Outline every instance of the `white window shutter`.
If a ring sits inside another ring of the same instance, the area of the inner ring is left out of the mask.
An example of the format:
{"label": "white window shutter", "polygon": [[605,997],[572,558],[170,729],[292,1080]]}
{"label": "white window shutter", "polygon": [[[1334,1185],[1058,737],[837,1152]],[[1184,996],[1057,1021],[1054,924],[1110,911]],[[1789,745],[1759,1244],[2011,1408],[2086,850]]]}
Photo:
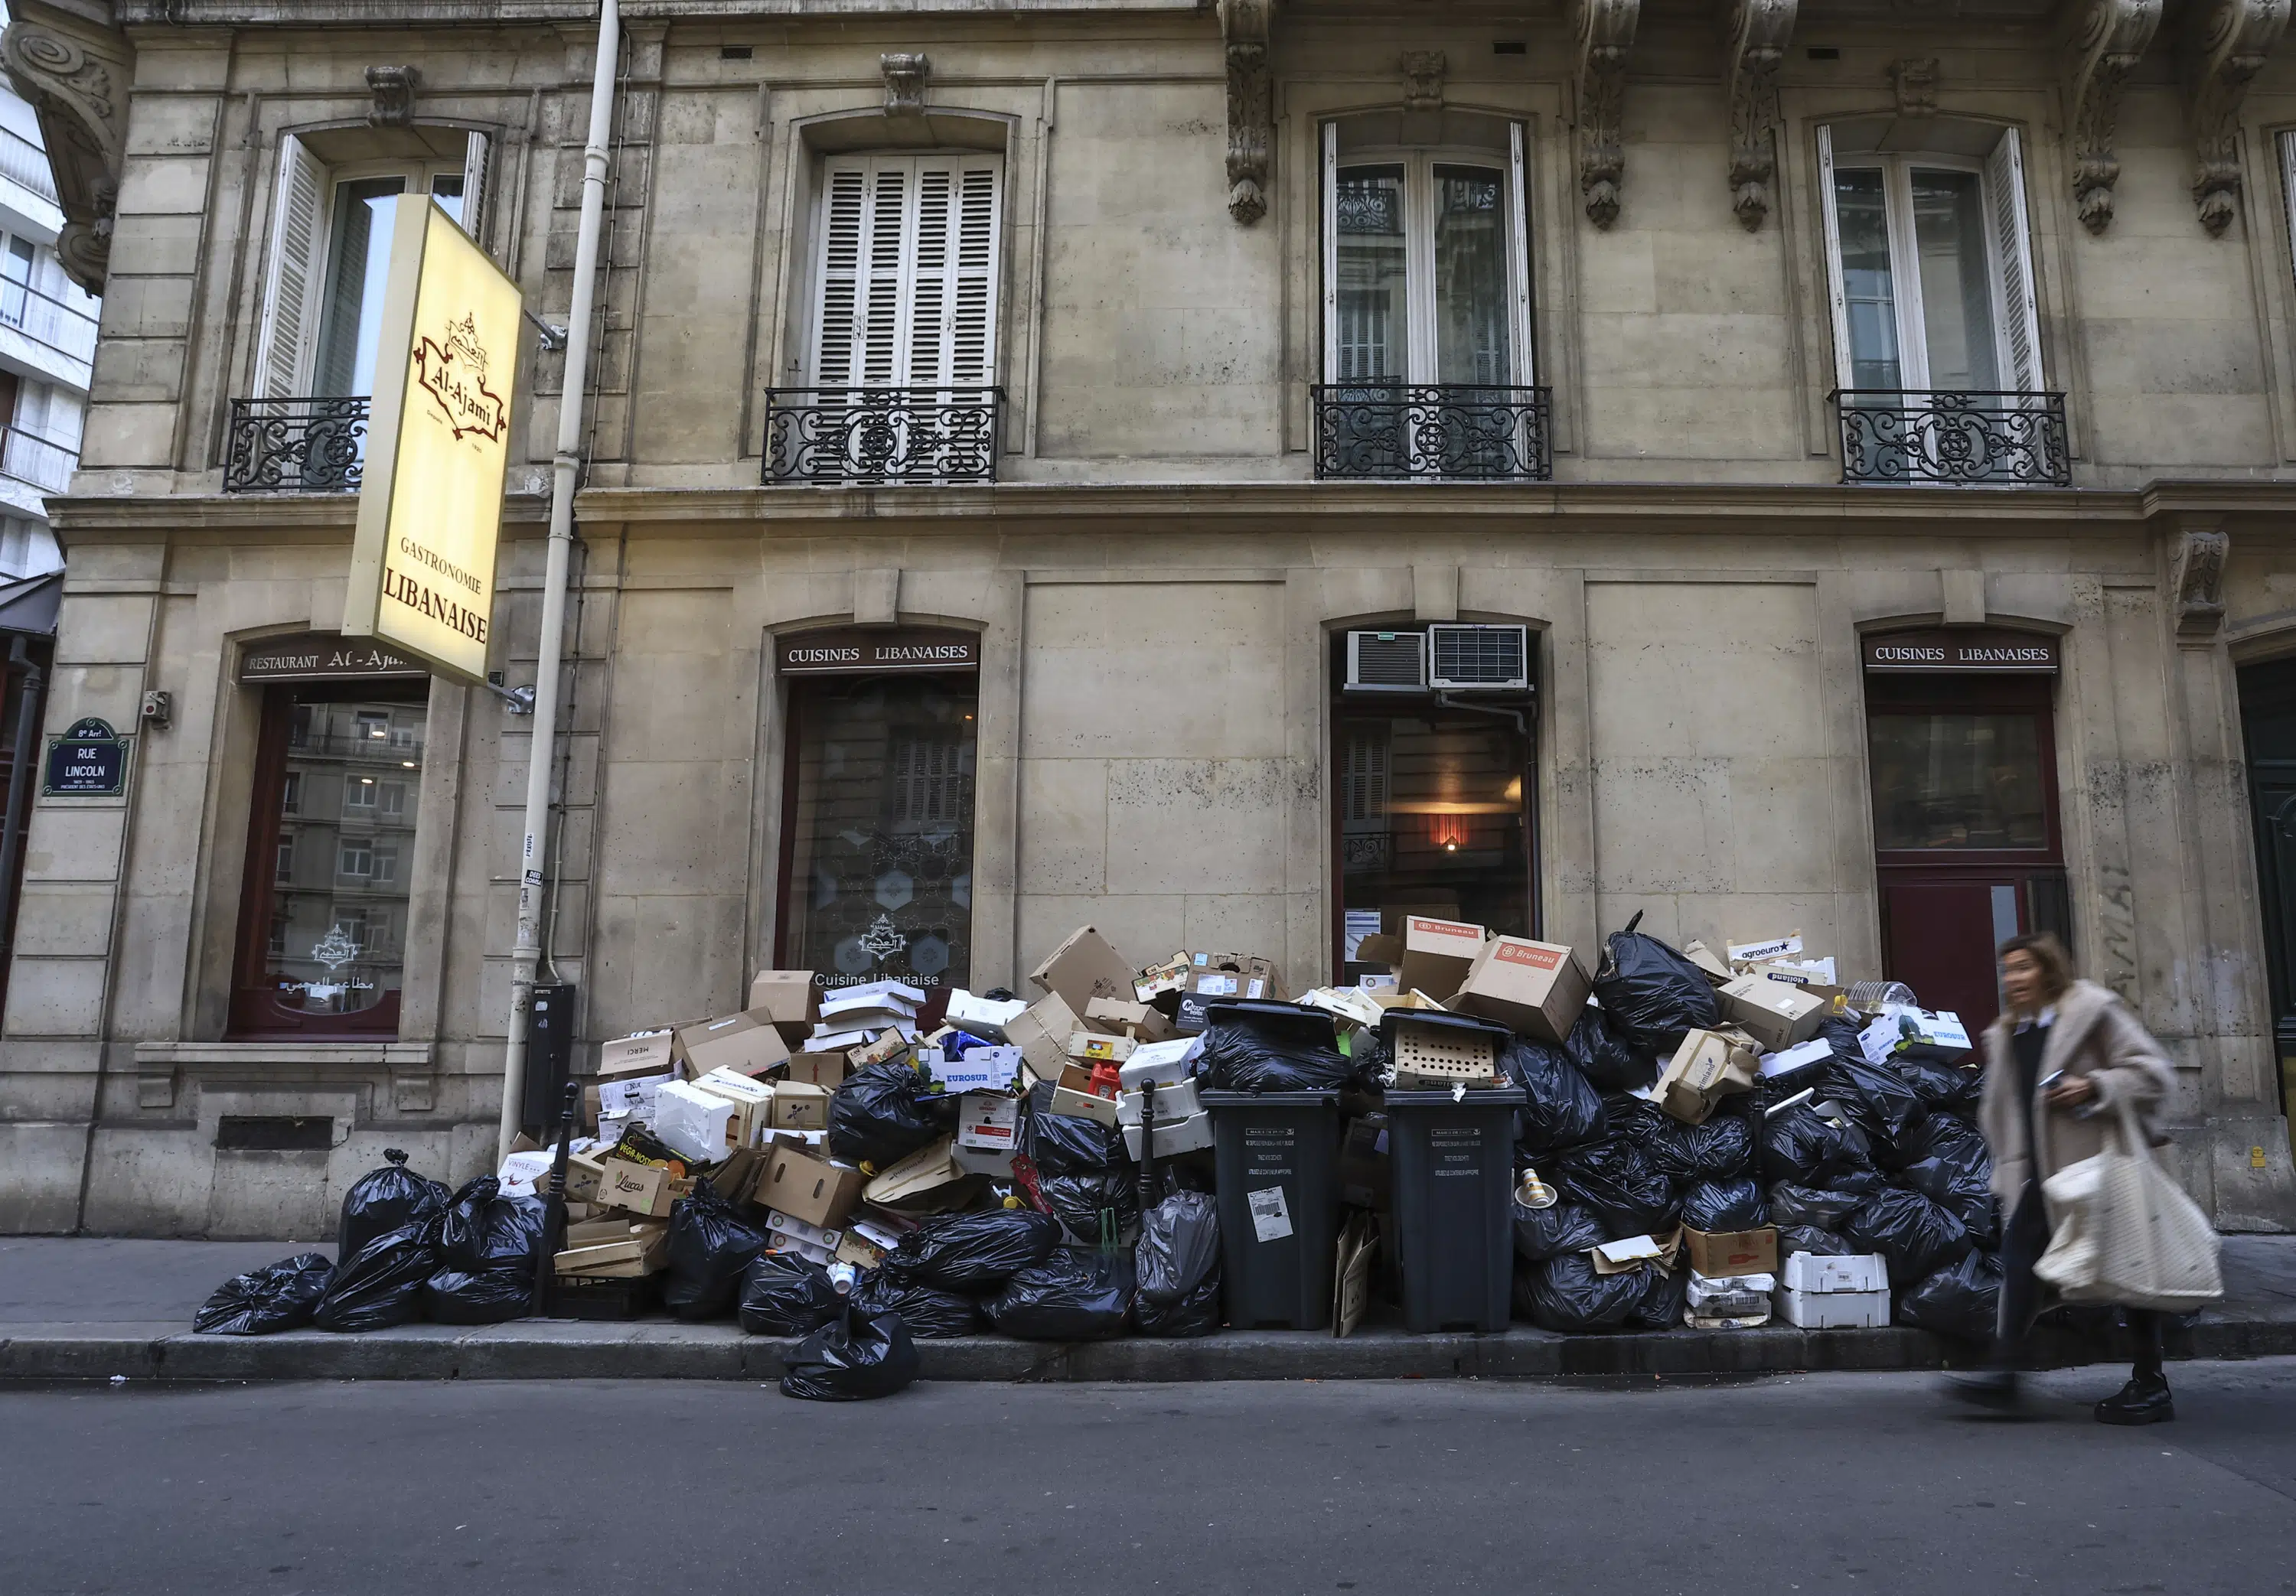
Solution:
{"label": "white window shutter", "polygon": [[908,322],[903,384],[938,389],[947,381],[954,269],[957,173],[947,165],[925,161],[917,169],[914,187],[915,216],[911,275],[913,288],[907,299]]}
{"label": "white window shutter", "polygon": [[1526,176],[1527,153],[1523,123],[1510,123],[1510,192],[1508,201],[1508,254],[1513,282],[1510,311],[1513,325],[1516,381],[1526,386],[1537,384],[1532,331]]}
{"label": "white window shutter", "polygon": [[1000,163],[983,158],[882,157],[834,161],[825,169],[821,245],[816,296],[814,382],[822,387],[984,388],[995,382],[998,266],[1001,251]]}
{"label": "white window shutter", "polygon": [[813,382],[823,387],[843,387],[853,383],[856,336],[863,308],[865,284],[860,265],[868,192],[868,162],[834,163],[825,171],[820,249],[816,274]]}
{"label": "white window shutter", "polygon": [[856,339],[856,382],[873,388],[898,386],[902,381],[903,323],[914,257],[914,161],[882,160],[872,163],[861,272],[862,298]]}
{"label": "white window shutter", "polygon": [[2004,387],[2018,392],[2038,392],[2044,387],[2034,275],[2019,135],[2014,127],[2005,129],[1987,163],[1990,212],[2000,266],[2004,307],[2003,365]]}
{"label": "white window shutter", "polygon": [[1827,275],[1837,387],[1845,389],[1854,388],[1854,380],[1835,187],[1835,176],[1830,128],[1824,126],[1817,127],[1818,184],[1821,201],[1824,254]]}
{"label": "white window shutter", "polygon": [[484,248],[485,206],[490,143],[488,135],[473,131],[467,135],[463,178],[462,223],[464,231]]}
{"label": "white window shutter", "polygon": [[316,287],[319,274],[319,258],[324,242],[324,204],[325,169],[294,135],[282,135],[279,176],[275,186],[273,226],[258,329],[255,371],[257,397],[299,397],[308,380],[308,360],[316,319]]}
{"label": "white window shutter", "polygon": [[1001,251],[1000,168],[994,162],[967,162],[958,175],[955,258],[953,266],[953,307],[950,318],[948,381],[954,386],[988,387],[995,384],[997,266]]}
{"label": "white window shutter", "polygon": [[1321,185],[1323,225],[1322,271],[1323,276],[1324,375],[1326,381],[1337,381],[1341,372],[1338,303],[1339,297],[1337,241],[1339,227],[1337,190],[1338,129],[1336,122],[1325,122],[1323,127]]}

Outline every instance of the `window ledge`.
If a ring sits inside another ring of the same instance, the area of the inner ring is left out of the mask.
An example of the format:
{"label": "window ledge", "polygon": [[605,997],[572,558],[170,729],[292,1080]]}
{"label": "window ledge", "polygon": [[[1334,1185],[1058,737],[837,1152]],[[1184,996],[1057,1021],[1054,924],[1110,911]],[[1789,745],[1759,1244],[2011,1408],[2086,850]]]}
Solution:
{"label": "window ledge", "polygon": [[373,1041],[145,1042],[135,1044],[135,1060],[139,1069],[187,1067],[300,1068],[429,1068],[435,1060],[435,1044],[426,1042]]}

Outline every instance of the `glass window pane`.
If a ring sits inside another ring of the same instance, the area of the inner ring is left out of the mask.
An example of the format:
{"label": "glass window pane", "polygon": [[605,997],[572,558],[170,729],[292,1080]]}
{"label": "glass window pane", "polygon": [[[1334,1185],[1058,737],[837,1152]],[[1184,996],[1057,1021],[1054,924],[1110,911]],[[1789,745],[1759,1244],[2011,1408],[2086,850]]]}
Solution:
{"label": "glass window pane", "polygon": [[1869,745],[1878,850],[2041,848],[2048,845],[2038,719],[2032,715],[1890,713],[1869,716]]}
{"label": "glass window pane", "polygon": [[1876,168],[1837,168],[1834,175],[1835,200],[1849,334],[1852,386],[1857,389],[1890,390],[1903,388],[1882,172]]}
{"label": "glass window pane", "polygon": [[1433,249],[1437,350],[1435,380],[1439,383],[1503,385],[1512,381],[1507,304],[1507,257],[1503,178],[1496,170],[1439,164],[1434,168],[1435,225]]}
{"label": "glass window pane", "polygon": [[338,183],[328,258],[316,393],[323,397],[365,396],[373,393],[380,316],[390,247],[390,209],[386,202],[406,189],[405,177],[390,176]]}
{"label": "glass window pane", "polygon": [[1404,171],[1400,166],[1343,168],[1337,176],[1336,227],[1338,347],[1332,380],[1340,382],[1403,381],[1407,373],[1407,327]]}
{"label": "glass window pane", "polygon": [[1915,239],[1920,265],[1923,322],[1931,389],[1997,389],[1998,386],[1991,282],[1988,262],[1980,179],[1977,173],[1915,168],[1910,172]]}
{"label": "glass window pane", "polygon": [[280,818],[267,914],[266,965],[260,980],[277,1024],[312,1017],[371,1015],[387,1030],[396,1027],[409,884],[406,869],[416,825],[426,712],[422,702],[316,699],[296,704],[280,790],[274,798]]}
{"label": "glass window pane", "polygon": [[788,968],[811,969],[831,986],[897,978],[927,988],[963,985],[969,978],[977,692],[971,678],[890,676],[802,682],[795,687],[790,870],[783,888],[783,958]]}

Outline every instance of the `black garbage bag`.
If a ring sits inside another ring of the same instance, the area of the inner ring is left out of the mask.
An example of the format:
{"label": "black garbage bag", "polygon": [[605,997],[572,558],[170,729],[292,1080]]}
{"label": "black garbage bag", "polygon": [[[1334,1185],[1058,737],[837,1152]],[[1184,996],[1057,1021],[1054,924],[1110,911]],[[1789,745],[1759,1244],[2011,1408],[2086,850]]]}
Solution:
{"label": "black garbage bag", "polygon": [[1559,1200],[1546,1208],[1529,1208],[1518,1202],[1513,1207],[1515,1250],[1521,1258],[1537,1264],[1566,1252],[1582,1252],[1611,1239],[1593,1210],[1570,1201]]}
{"label": "black garbage bag", "polygon": [[310,1323],[333,1269],[333,1261],[324,1254],[311,1251],[232,1277],[215,1291],[194,1316],[194,1334],[258,1335],[300,1328]]}
{"label": "black garbage bag", "polygon": [[1982,1071],[1930,1056],[1928,1050],[1911,1046],[1893,1055],[1888,1062],[1929,1112],[1946,1114],[1966,1119],[1973,1117],[1979,1108],[1982,1086]]}
{"label": "black garbage bag", "polygon": [[1898,1296],[1896,1316],[1900,1322],[1973,1341],[1988,1341],[1996,1332],[1999,1297],[2004,1273],[1998,1256],[1972,1248],[1956,1261],[1939,1269]]}
{"label": "black garbage bag", "polygon": [[1677,1123],[1650,1101],[1626,1092],[1609,1092],[1603,1095],[1606,1121],[1605,1142],[1628,1143],[1642,1149],[1653,1149],[1669,1139]]}
{"label": "black garbage bag", "polygon": [[522,1265],[531,1275],[544,1239],[545,1210],[542,1199],[529,1197],[502,1197],[496,1176],[481,1176],[467,1183],[451,1199],[439,1224],[439,1242],[447,1269],[469,1273]]}
{"label": "black garbage bag", "polygon": [[1589,1208],[1612,1240],[1644,1233],[1660,1234],[1675,1226],[1682,1211],[1672,1183],[1654,1167],[1646,1150],[1615,1141],[1570,1150],[1556,1160],[1551,1183],[1561,1193]]}
{"label": "black garbage bag", "polygon": [[1119,1128],[1084,1116],[1031,1112],[1027,1117],[1022,1149],[1041,1174],[1092,1174],[1117,1167],[1129,1161]]}
{"label": "black garbage bag", "polygon": [[1001,1209],[957,1215],[929,1220],[903,1237],[883,1266],[943,1289],[979,1293],[994,1289],[1017,1270],[1044,1261],[1061,1241],[1061,1224],[1053,1215],[1029,1209]]}
{"label": "black garbage bag", "polygon": [[1951,1212],[1917,1192],[1886,1188],[1849,1215],[1839,1228],[1841,1234],[1857,1244],[1860,1252],[1881,1254],[1886,1260],[1892,1283],[1917,1281],[1960,1255],[1971,1246],[1965,1226]]}
{"label": "black garbage bag", "polygon": [[1858,1247],[1833,1232],[1814,1226],[1796,1224],[1779,1224],[1778,1229],[1778,1250],[1781,1260],[1795,1252],[1808,1252],[1822,1256],[1852,1256],[1861,1251]]}
{"label": "black garbage bag", "polygon": [[1191,1337],[1214,1333],[1221,1327],[1220,1281],[1221,1251],[1216,1200],[1210,1194],[1182,1191],[1163,1198],[1144,1216],[1140,1239],[1135,1249],[1136,1293],[1133,1304],[1134,1326],[1143,1334],[1163,1337]]}
{"label": "black garbage bag", "polygon": [[1966,1122],[1949,1114],[1931,1113],[1894,1141],[1892,1166],[1903,1167],[1930,1158],[1963,1165],[1980,1161],[1989,1169],[1990,1155],[1980,1133]]}
{"label": "black garbage bag", "polygon": [[406,1169],[407,1154],[399,1149],[385,1150],[386,1165],[358,1179],[345,1194],[340,1213],[336,1257],[347,1261],[379,1235],[430,1220],[446,1207],[451,1194],[444,1185]]}
{"label": "black garbage bag", "polygon": [[1740,1232],[1757,1228],[1768,1223],[1761,1186],[1751,1178],[1727,1182],[1710,1183],[1690,1187],[1683,1196],[1683,1221],[1693,1229],[1711,1233]]}
{"label": "black garbage bag", "polygon": [[913,1336],[921,1338],[947,1338],[979,1333],[988,1326],[979,1300],[972,1297],[911,1281],[882,1268],[864,1273],[856,1282],[848,1300],[857,1312],[897,1314]]}
{"label": "black garbage bag", "polygon": [[865,1315],[855,1309],[811,1334],[790,1353],[780,1387],[784,1395],[809,1400],[844,1401],[873,1399],[894,1395],[916,1379],[922,1359],[903,1321],[895,1314]]}
{"label": "black garbage bag", "polygon": [[837,1290],[824,1265],[793,1252],[769,1250],[758,1254],[743,1271],[739,1291],[738,1317],[742,1330],[752,1335],[808,1336],[843,1316],[847,1300]]}
{"label": "black garbage bag", "polygon": [[1071,1341],[1108,1338],[1123,1334],[1133,1291],[1131,1255],[1065,1247],[1045,1262],[1018,1272],[984,1305],[992,1322],[1003,1333],[1024,1338]]}
{"label": "black garbage bag", "polygon": [[1356,1072],[1348,1057],[1341,1053],[1329,1027],[1317,1027],[1243,1011],[1221,1011],[1203,1034],[1203,1046],[1193,1067],[1203,1086],[1249,1093],[1337,1089],[1349,1084]]}
{"label": "black garbage bag", "polygon": [[503,1322],[529,1316],[532,1313],[536,1271],[531,1261],[467,1270],[450,1265],[432,1273],[424,1283],[422,1300],[424,1315],[433,1322],[466,1326]]}
{"label": "black garbage bag", "polygon": [[1633,1273],[1643,1280],[1643,1288],[1627,1318],[1628,1325],[1654,1330],[1681,1328],[1685,1325],[1689,1274],[1687,1266],[1669,1272],[1652,1263]]}
{"label": "black garbage bag", "polygon": [[1038,1189],[1052,1213],[1076,1240],[1087,1243],[1113,1242],[1132,1228],[1139,1220],[1139,1197],[1136,1174],[1128,1167],[1117,1170],[1039,1178]]}
{"label": "black garbage bag", "polygon": [[336,1266],[311,1319],[316,1329],[340,1332],[355,1332],[392,1327],[420,1317],[424,1284],[439,1266],[439,1256],[435,1242],[436,1212],[427,1220],[379,1234]]}
{"label": "black garbage bag", "polygon": [[1972,1241],[1981,1246],[1992,1243],[1998,1234],[1997,1203],[1991,1189],[1992,1169],[1989,1156],[1978,1162],[1964,1157],[1934,1156],[1906,1166],[1896,1176],[1896,1184],[1920,1192],[1954,1213],[1970,1232]]}
{"label": "black garbage bag", "polygon": [[667,1239],[667,1265],[663,1301],[674,1317],[691,1322],[723,1317],[732,1313],[745,1269],[768,1245],[767,1235],[741,1216],[705,1177],[698,1181],[692,1194],[673,1203]]}
{"label": "black garbage bag", "polygon": [[1517,1036],[1503,1050],[1499,1064],[1506,1077],[1526,1093],[1526,1104],[1517,1114],[1518,1145],[1526,1156],[1537,1160],[1563,1149],[1601,1140],[1607,1129],[1603,1100],[1562,1049]]}
{"label": "black garbage bag", "polygon": [[1604,1093],[1628,1092],[1645,1088],[1656,1081],[1661,1063],[1651,1052],[1617,1034],[1599,1008],[1590,1005],[1582,1011],[1567,1039],[1564,1052],[1592,1085]]}
{"label": "black garbage bag", "polygon": [[1517,1311],[1542,1329],[1565,1333],[1613,1329],[1623,1323],[1639,1305],[1649,1285],[1642,1271],[1630,1271],[1611,1275],[1596,1274],[1590,1258],[1584,1253],[1570,1251],[1540,1263],[1518,1266]]}
{"label": "black garbage bag", "polygon": [[1670,1058],[1689,1030],[1712,1028],[1720,1022],[1720,1009],[1713,986],[1705,975],[1681,953],[1656,938],[1636,931],[1642,916],[1638,913],[1624,929],[1611,936],[1594,986],[1608,1027],[1621,1037],[1661,1058]]}
{"label": "black garbage bag", "polygon": [[1871,1139],[1894,1145],[1908,1128],[1923,1117],[1925,1110],[1912,1087],[1894,1068],[1837,1056],[1826,1070],[1824,1093],[1847,1110]]}
{"label": "black garbage bag", "polygon": [[1737,1115],[1718,1113],[1701,1125],[1686,1125],[1666,1117],[1666,1129],[1652,1142],[1651,1150],[1654,1165],[1669,1178],[1682,1183],[1751,1179],[1756,1165],[1755,1137],[1751,1122]]}
{"label": "black garbage bag", "polygon": [[887,1061],[864,1067],[840,1084],[831,1100],[826,1137],[832,1158],[881,1172],[952,1131],[957,1109],[955,1097],[926,1093],[927,1079],[905,1062]]}
{"label": "black garbage bag", "polygon": [[1767,1116],[1761,1136],[1762,1179],[1770,1185],[1782,1182],[1824,1188],[1836,1185],[1840,1177],[1873,1167],[1865,1140],[1853,1129],[1820,1117],[1807,1102]]}
{"label": "black garbage bag", "polygon": [[1816,1188],[1789,1182],[1778,1182],[1769,1188],[1767,1207],[1772,1224],[1804,1225],[1830,1230],[1836,1228],[1857,1207],[1883,1186],[1878,1174],[1872,1172],[1854,1172],[1842,1174],[1835,1186]]}

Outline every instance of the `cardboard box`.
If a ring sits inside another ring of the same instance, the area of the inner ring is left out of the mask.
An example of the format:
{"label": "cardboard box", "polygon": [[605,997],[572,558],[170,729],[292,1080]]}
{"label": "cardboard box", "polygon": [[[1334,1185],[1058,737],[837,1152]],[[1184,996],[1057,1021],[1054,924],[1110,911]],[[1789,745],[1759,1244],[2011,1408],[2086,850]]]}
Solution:
{"label": "cardboard box", "polygon": [[652,1133],[667,1146],[692,1164],[713,1164],[736,1147],[743,1106],[682,1081],[667,1084],[658,1094]]}
{"label": "cardboard box", "polygon": [[1118,1122],[1118,1103],[1111,1099],[1063,1086],[1056,1086],[1052,1095],[1051,1111],[1057,1114],[1068,1114],[1094,1119],[1113,1127]]}
{"label": "cardboard box", "polygon": [[1026,1010],[1029,1005],[1022,1000],[992,1000],[977,996],[961,988],[951,993],[945,1014],[946,1022],[953,1027],[991,1042],[1009,1041],[1004,1032],[1005,1024]]}
{"label": "cardboard box", "polygon": [[1890,1284],[1886,1258],[1881,1255],[1821,1255],[1804,1251],[1789,1254],[1780,1279],[1790,1289],[1808,1293],[1887,1291]]}
{"label": "cardboard box", "polygon": [[1404,944],[1398,971],[1398,988],[1423,991],[1436,1001],[1447,1003],[1458,989],[1490,935],[1483,926],[1414,914],[1406,918],[1403,933]]}
{"label": "cardboard box", "polygon": [[1210,999],[1229,998],[1269,999],[1275,997],[1277,989],[1272,977],[1246,969],[1225,968],[1192,969],[1185,993]]}
{"label": "cardboard box", "polygon": [[1134,980],[1134,994],[1138,1003],[1148,1004],[1167,994],[1178,993],[1185,989],[1190,970],[1190,955],[1181,951],[1162,963],[1144,968],[1136,974]]}
{"label": "cardboard box", "polygon": [[833,1092],[849,1074],[848,1057],[843,1052],[797,1052],[790,1056],[786,1077],[789,1081],[818,1085]]}
{"label": "cardboard box", "polygon": [[968,1174],[985,1175],[1000,1182],[1011,1180],[1016,1153],[1012,1150],[998,1150],[971,1148],[960,1144],[953,1148],[950,1155],[953,1163]]}
{"label": "cardboard box", "polygon": [[998,1093],[969,1093],[960,1098],[956,1142],[958,1148],[1009,1152],[1017,1148],[1019,1099]]}
{"label": "cardboard box", "polygon": [[[1195,1081],[1192,1080],[1171,1085],[1159,1085],[1155,1098],[1155,1119],[1160,1125],[1189,1117],[1201,1110]],[[1120,1125],[1134,1125],[1140,1124],[1144,1093],[1136,1089],[1123,1092],[1118,1101],[1118,1120]]]}
{"label": "cardboard box", "polygon": [[1175,1034],[1171,1021],[1159,1010],[1144,1003],[1112,998],[1095,997],[1088,1003],[1083,1017],[1087,1025],[1109,1028],[1113,1034],[1141,1043],[1152,1043],[1171,1038]]}
{"label": "cardboard box", "polygon": [[764,1174],[751,1190],[751,1201],[824,1229],[840,1229],[858,1207],[869,1178],[859,1169],[832,1163],[792,1144],[778,1143],[770,1149]]}
{"label": "cardboard box", "polygon": [[1705,975],[1712,985],[1718,987],[1735,978],[1735,974],[1725,960],[1712,952],[1702,940],[1693,940],[1681,950],[1685,957]]}
{"label": "cardboard box", "polygon": [[1757,975],[1738,977],[1718,989],[1725,1018],[1751,1035],[1764,1052],[1782,1051],[1814,1036],[1829,1007],[1827,1002],[1796,986]]}
{"label": "cardboard box", "polygon": [[1812,1330],[1886,1327],[1890,1322],[1891,1295],[1887,1291],[1812,1293],[1781,1285],[1772,1298],[1780,1316],[1794,1327]]}
{"label": "cardboard box", "polygon": [[922,1060],[931,1079],[947,1093],[1009,1092],[1016,1084],[1023,1056],[1021,1048],[1008,1044],[969,1048],[961,1059],[947,1059],[939,1048],[923,1050]]}
{"label": "cardboard box", "polygon": [[1775,1274],[1777,1267],[1777,1233],[1774,1226],[1737,1232],[1703,1232],[1685,1226],[1683,1232],[1688,1260],[1693,1272],[1711,1280],[1733,1276]]}
{"label": "cardboard box", "polygon": [[1379,1235],[1378,1223],[1371,1215],[1357,1213],[1349,1215],[1341,1227],[1336,1247],[1333,1306],[1332,1320],[1334,1338],[1345,1338],[1357,1328],[1367,1308],[1372,1264],[1376,1253]]}
{"label": "cardboard box", "polygon": [[863,1194],[867,1203],[916,1214],[939,1213],[961,1205],[978,1189],[973,1183],[979,1178],[958,1164],[954,1157],[954,1137],[941,1139],[906,1158],[868,1183]]}
{"label": "cardboard box", "polygon": [[720,1069],[751,1076],[761,1076],[788,1060],[789,1047],[774,1026],[744,1011],[680,1028],[674,1033],[674,1052],[690,1079]]}
{"label": "cardboard box", "polygon": [[1088,1031],[1072,1032],[1066,1045],[1066,1056],[1070,1060],[1090,1064],[1120,1064],[1128,1060],[1137,1044],[1128,1037]]}
{"label": "cardboard box", "polygon": [[818,1019],[819,989],[811,970],[761,970],[752,978],[744,1009],[778,1028],[788,1042],[798,1043]]}
{"label": "cardboard box", "polygon": [[[603,1160],[594,1153],[573,1153],[569,1156],[565,1178],[566,1185],[564,1195],[569,1200],[596,1201],[604,1171]],[[536,1182],[537,1194],[545,1191],[550,1169],[546,1166]]]}
{"label": "cardboard box", "polygon": [[1152,1080],[1160,1086],[1177,1084],[1189,1078],[1189,1067],[1201,1044],[1191,1038],[1177,1038],[1168,1041],[1149,1044],[1136,1049],[1130,1058],[1119,1068],[1119,1080],[1124,1090],[1136,1090],[1143,1083]]}
{"label": "cardboard box", "polygon": [[1453,994],[1450,1008],[1501,1022],[1517,1032],[1559,1046],[1566,1041],[1592,992],[1591,978],[1570,947],[1504,935],[1484,944]]}
{"label": "cardboard box", "polygon": [[857,1068],[890,1060],[906,1052],[911,1044],[911,1038],[900,1029],[887,1029],[880,1034],[874,1041],[851,1049],[849,1054],[850,1064]]}
{"label": "cardboard box", "polygon": [[[768,1126],[776,1088],[732,1071],[715,1071],[690,1084],[693,1089],[728,1101],[736,1106],[736,1117],[726,1131],[731,1148],[748,1149],[759,1140],[759,1134]],[[727,1191],[723,1182],[712,1180],[722,1193]]]}
{"label": "cardboard box", "polygon": [[1029,981],[1040,991],[1059,995],[1073,1015],[1080,1014],[1094,997],[1134,997],[1134,967],[1090,925],[1077,929],[1029,975]]}
{"label": "cardboard box", "polygon": [[668,1029],[635,1033],[627,1036],[605,1042],[601,1045],[597,1074],[601,1080],[675,1073],[674,1034]]}
{"label": "cardboard box", "polygon": [[1759,1076],[1759,1057],[1745,1035],[1728,1029],[1712,1031],[1694,1030],[1688,1032],[1655,1086],[1653,1095],[1665,1112],[1684,1124],[1703,1124],[1723,1095],[1751,1090]]}
{"label": "cardboard box", "polygon": [[849,1227],[842,1234],[835,1254],[836,1261],[846,1264],[857,1270],[869,1270],[881,1266],[890,1249]]}
{"label": "cardboard box", "polygon": [[1384,1113],[1372,1113],[1349,1121],[1343,1132],[1338,1160],[1338,1175],[1342,1202],[1355,1207],[1384,1209],[1390,1206],[1392,1183],[1388,1123]]}
{"label": "cardboard box", "polygon": [[676,1177],[665,1166],[639,1164],[625,1158],[603,1159],[594,1196],[585,1199],[641,1215],[667,1217],[675,1200],[693,1190],[693,1179]]}
{"label": "cardboard box", "polygon": [[1024,1060],[1040,1079],[1055,1079],[1065,1063],[1068,1037],[1081,1027],[1076,1013],[1058,994],[1050,994],[1006,1023],[1007,1041],[1021,1049]]}
{"label": "cardboard box", "polygon": [[772,1103],[770,1125],[775,1130],[824,1130],[832,1092],[815,1084],[784,1081],[775,1088]]}
{"label": "cardboard box", "polygon": [[603,1275],[645,1273],[646,1246],[640,1239],[627,1234],[619,1239],[569,1248],[554,1255],[554,1271],[561,1275]]}
{"label": "cardboard box", "polygon": [[1359,940],[1356,962],[1392,967],[1401,963],[1405,950],[1405,940],[1401,934],[1382,932],[1365,936]]}
{"label": "cardboard box", "polygon": [[[1167,1118],[1160,1115],[1152,1131],[1155,1158],[1161,1158],[1212,1147],[1214,1134],[1208,1109],[1179,1118]],[[1136,1163],[1143,1158],[1144,1129],[1136,1122],[1125,1126],[1123,1133],[1129,1155]]]}

